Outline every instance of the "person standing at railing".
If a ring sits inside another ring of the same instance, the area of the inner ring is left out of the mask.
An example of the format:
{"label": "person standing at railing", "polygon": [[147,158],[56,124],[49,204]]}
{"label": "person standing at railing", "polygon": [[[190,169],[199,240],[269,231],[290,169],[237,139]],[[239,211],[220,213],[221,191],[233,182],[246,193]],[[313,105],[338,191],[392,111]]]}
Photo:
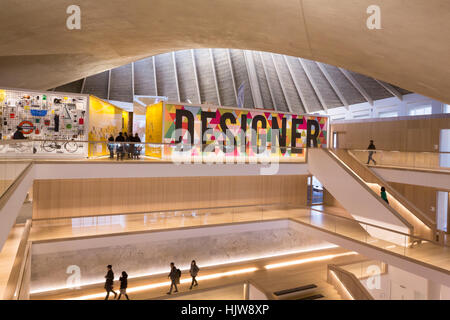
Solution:
{"label": "person standing at railing", "polygon": [[132,143],[128,144],[128,158],[130,159],[134,159],[135,145],[133,142],[134,142],[134,137],[132,134],[128,137],[128,141]]}
{"label": "person standing at railing", "polygon": [[[128,154],[127,155],[127,158],[130,159],[130,144],[126,143],[125,145],[124,143],[124,153]],[[124,138],[125,142],[129,142],[131,141],[129,136],[128,135],[126,131],[124,134]]]}
{"label": "person standing at railing", "polygon": [[[370,164],[371,159],[376,166],[376,162],[373,158],[373,154],[376,152],[374,151],[369,151],[368,153],[368,157],[367,164]],[[368,150],[376,150],[376,148],[373,142],[373,140],[370,140],[370,143],[367,149]]]}
{"label": "person standing at railing", "polygon": [[114,159],[114,138],[112,134],[111,134],[109,138],[108,139],[108,147],[110,154],[110,158],[113,159]]}
{"label": "person standing at railing", "polygon": [[106,281],[105,280],[105,285],[104,287],[107,293],[105,300],[108,300],[110,292],[113,292],[114,294],[114,300],[117,296],[117,293],[113,290],[114,274],[112,270],[112,266],[108,264],[107,269],[107,273],[105,277]]}
{"label": "person standing at railing", "polygon": [[134,151],[133,158],[135,159],[139,159],[139,155],[140,155],[141,148],[137,143],[141,142],[141,140],[137,133],[135,133],[135,136],[133,138],[133,142],[135,142],[134,147]]}
{"label": "person standing at railing", "polygon": [[24,136],[22,127],[18,126],[17,125],[17,130],[14,132],[13,137],[12,139],[17,140],[26,139],[26,137]]}
{"label": "person standing at railing", "polygon": [[116,147],[117,159],[118,161],[120,157],[120,159],[123,160],[124,156],[124,145],[125,139],[122,132],[119,132],[119,135],[116,137],[115,142],[118,142]]}

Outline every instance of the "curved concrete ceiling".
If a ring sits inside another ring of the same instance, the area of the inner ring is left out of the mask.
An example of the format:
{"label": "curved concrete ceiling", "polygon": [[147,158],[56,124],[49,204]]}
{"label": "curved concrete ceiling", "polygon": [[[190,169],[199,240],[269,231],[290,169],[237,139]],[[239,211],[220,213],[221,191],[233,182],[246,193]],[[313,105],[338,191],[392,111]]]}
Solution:
{"label": "curved concrete ceiling", "polygon": [[[195,48],[236,48],[272,52],[310,59],[351,70],[445,102],[450,104],[450,65],[448,61],[450,49],[450,2],[446,0],[339,0],[176,0],[135,0],[131,1],[113,0],[77,1],[81,8],[82,30],[67,30],[66,25],[66,10],[70,3],[52,0],[30,1],[3,0],[0,16],[0,86],[42,89],[54,87],[150,56],[176,50]],[[381,30],[370,30],[366,27],[367,7],[375,3],[381,7]]]}

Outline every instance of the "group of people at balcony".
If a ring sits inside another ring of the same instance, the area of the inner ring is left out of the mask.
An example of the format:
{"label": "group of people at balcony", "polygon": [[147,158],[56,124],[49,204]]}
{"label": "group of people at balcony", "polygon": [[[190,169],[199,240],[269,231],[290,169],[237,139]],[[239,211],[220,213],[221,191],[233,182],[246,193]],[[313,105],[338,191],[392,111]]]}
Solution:
{"label": "group of people at balcony", "polygon": [[112,134],[108,139],[108,147],[110,154],[110,159],[114,159],[114,152],[116,152],[117,160],[124,160],[125,154],[127,154],[128,159],[139,159],[142,148],[139,144],[142,141],[137,133],[133,136],[132,133],[129,137],[127,133],[119,132],[118,136],[114,138]]}
{"label": "group of people at balcony", "polygon": [[[105,300],[108,300],[111,291],[114,295],[114,299],[120,300],[123,294],[129,301],[129,297],[127,293],[128,281],[128,274],[123,270],[119,279],[120,285],[120,291],[117,299],[117,293],[113,290],[114,284],[114,273],[112,269],[112,265],[107,265],[107,273],[105,276],[106,281],[104,287],[106,291],[106,295]],[[178,293],[178,287],[176,286],[180,284],[181,270],[177,268],[173,261],[170,264],[170,272],[167,277],[170,278],[171,282],[170,290],[166,293],[169,295],[172,294],[173,287],[175,289],[174,293]],[[193,287],[198,286],[198,283],[196,278],[200,270],[197,265],[195,260],[192,260],[189,272],[192,279],[191,284],[189,289],[192,290]]]}

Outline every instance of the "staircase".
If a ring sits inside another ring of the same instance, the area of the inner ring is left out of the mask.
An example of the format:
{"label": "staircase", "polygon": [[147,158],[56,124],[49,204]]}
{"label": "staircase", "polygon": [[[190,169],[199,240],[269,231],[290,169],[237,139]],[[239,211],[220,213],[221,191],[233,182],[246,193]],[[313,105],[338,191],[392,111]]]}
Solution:
{"label": "staircase", "polygon": [[385,187],[389,202],[389,206],[405,219],[409,224],[413,226],[413,235],[433,241],[436,228],[434,221],[419,209],[396,190],[386,181],[361,162],[351,151],[344,149],[335,149],[330,151],[342,161],[357,175],[369,186],[375,196],[380,197],[380,192],[381,186]]}

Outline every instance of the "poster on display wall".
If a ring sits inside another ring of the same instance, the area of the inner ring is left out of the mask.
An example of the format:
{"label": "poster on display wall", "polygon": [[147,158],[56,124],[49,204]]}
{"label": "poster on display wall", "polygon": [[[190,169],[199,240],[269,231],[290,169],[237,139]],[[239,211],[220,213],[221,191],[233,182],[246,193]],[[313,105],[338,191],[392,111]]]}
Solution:
{"label": "poster on display wall", "polygon": [[259,153],[265,153],[269,158],[276,157],[283,161],[305,162],[306,148],[316,148],[327,147],[328,117],[305,115],[300,115],[261,110],[233,109],[228,108],[165,104],[160,103],[147,108],[147,137],[152,137],[148,142],[159,142],[165,144],[158,152],[158,148],[151,148],[151,152],[146,152],[147,155],[167,159],[173,158],[174,147],[176,143],[190,147],[190,157],[204,157],[211,153],[220,154],[224,157],[232,157],[236,159],[247,160],[257,157]]}
{"label": "poster on display wall", "polygon": [[[89,141],[107,141],[110,136],[116,138],[120,131],[124,133],[128,131],[129,113],[118,107],[112,104],[94,96],[89,96],[89,130],[88,135]],[[109,155],[109,151],[106,143],[89,143],[89,157],[96,157]]]}

